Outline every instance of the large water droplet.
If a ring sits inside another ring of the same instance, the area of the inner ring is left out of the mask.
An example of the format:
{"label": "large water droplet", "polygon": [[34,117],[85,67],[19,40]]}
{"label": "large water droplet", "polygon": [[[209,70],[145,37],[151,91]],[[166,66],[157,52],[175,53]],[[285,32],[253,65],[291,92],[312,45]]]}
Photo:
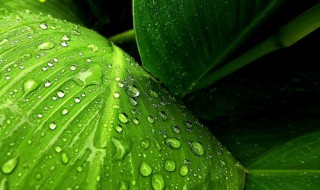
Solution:
{"label": "large water droplet", "polygon": [[128,121],[127,115],[124,113],[120,113],[118,117],[120,121],[120,122],[125,123],[129,122]]}
{"label": "large water droplet", "polygon": [[129,85],[127,91],[127,95],[131,97],[138,97],[140,95],[140,91],[135,87],[133,85]]}
{"label": "large water droplet", "polygon": [[97,85],[102,83],[102,78],[103,74],[102,69],[100,66],[95,64],[89,70],[82,72],[79,73],[74,79],[76,83],[83,86],[83,85],[87,86],[92,85]]}
{"label": "large water droplet", "polygon": [[46,87],[50,87],[51,86],[51,82],[50,81],[46,81],[44,85]]}
{"label": "large water droplet", "polygon": [[143,160],[140,166],[140,170],[139,170],[141,175],[145,177],[149,176],[152,172],[152,169],[150,165],[144,161]]}
{"label": "large water droplet", "polygon": [[62,116],[63,115],[67,115],[69,112],[69,110],[65,108],[61,111]]}
{"label": "large water droplet", "polygon": [[69,158],[67,154],[64,152],[61,154],[61,160],[63,164],[67,164],[69,162]]}
{"label": "large water droplet", "polygon": [[174,171],[176,166],[175,167],[175,162],[171,160],[166,160],[165,162],[164,169],[169,172],[170,172]]}
{"label": "large water droplet", "polygon": [[125,146],[117,139],[113,138],[111,140],[114,146],[115,146],[115,150],[116,152],[113,158],[119,160],[123,158],[124,158],[124,157],[127,153]]}
{"label": "large water droplet", "polygon": [[24,92],[26,95],[34,91],[35,90],[39,87],[39,83],[32,79],[29,79],[25,81],[23,85],[24,91]]}
{"label": "large water droplet", "polygon": [[153,174],[152,181],[152,186],[154,190],[163,190],[165,185],[164,179],[162,175],[160,174],[155,174],[154,176]]}
{"label": "large water droplet", "polygon": [[182,165],[180,168],[179,174],[184,177],[185,176],[188,174],[189,170],[187,166],[186,165]]}
{"label": "large water droplet", "polygon": [[44,30],[48,29],[48,25],[45,23],[43,23],[38,26],[43,30]]}
{"label": "large water droplet", "polygon": [[49,124],[49,128],[52,130],[55,130],[57,126],[55,122],[53,122]]}
{"label": "large water droplet", "polygon": [[78,97],[77,96],[74,100],[75,103],[80,103],[81,101],[82,100]]}
{"label": "large water droplet", "polygon": [[47,50],[51,49],[55,47],[55,44],[51,42],[45,42],[43,43],[38,46],[38,50]]}
{"label": "large water droplet", "polygon": [[57,92],[57,95],[59,98],[63,98],[65,95],[64,91],[60,90]]}
{"label": "large water droplet", "polygon": [[180,141],[176,138],[167,138],[166,141],[167,146],[171,147],[172,148],[176,149],[180,147]]}
{"label": "large water droplet", "polygon": [[193,153],[198,156],[202,156],[204,153],[204,149],[202,144],[196,141],[192,142],[190,146]]}
{"label": "large water droplet", "polygon": [[145,149],[148,149],[150,144],[151,143],[147,140],[143,140],[142,142],[141,140],[141,147]]}
{"label": "large water droplet", "polygon": [[9,174],[12,173],[17,166],[19,161],[19,157],[18,156],[13,158],[12,158],[8,160],[3,164],[1,170],[2,168],[2,172],[5,174]]}

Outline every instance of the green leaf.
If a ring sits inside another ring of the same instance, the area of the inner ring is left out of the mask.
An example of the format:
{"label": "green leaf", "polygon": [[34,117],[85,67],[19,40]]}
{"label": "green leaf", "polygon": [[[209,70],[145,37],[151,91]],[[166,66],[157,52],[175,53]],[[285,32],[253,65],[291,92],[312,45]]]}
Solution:
{"label": "green leaf", "polygon": [[162,1],[134,0],[134,24],[140,53],[144,66],[153,74],[166,84],[170,90],[178,94],[183,95],[191,91],[193,87],[198,85],[197,82],[213,69],[222,64],[230,55],[269,14],[270,14],[285,1],[274,0],[262,1],[251,1],[247,0],[237,1],[213,0],[189,1]]}
{"label": "green leaf", "polygon": [[248,168],[248,174],[247,178],[246,189],[311,189],[318,189],[320,185],[320,161],[319,157],[320,153],[320,131],[317,130],[309,134],[300,137],[288,142],[280,147],[275,148],[252,164]]}
{"label": "green leaf", "polygon": [[153,189],[242,189],[244,185],[244,169],[231,155],[210,133],[205,127],[201,124],[128,55],[96,33],[82,27],[41,14],[35,14],[28,11],[15,12],[5,11],[5,15],[1,12],[0,27],[0,153],[0,189]]}

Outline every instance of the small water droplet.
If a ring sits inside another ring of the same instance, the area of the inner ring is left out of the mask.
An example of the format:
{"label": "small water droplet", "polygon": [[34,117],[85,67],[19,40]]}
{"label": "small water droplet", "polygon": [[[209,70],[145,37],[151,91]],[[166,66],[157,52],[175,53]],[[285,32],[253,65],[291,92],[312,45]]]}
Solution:
{"label": "small water droplet", "polygon": [[153,122],[154,124],[154,117],[150,116],[147,117],[148,122],[152,124]]}
{"label": "small water droplet", "polygon": [[52,130],[55,130],[57,126],[55,122],[53,122],[49,124],[49,128]]}
{"label": "small water droplet", "polygon": [[69,44],[65,41],[61,42],[61,44],[62,47],[67,47],[68,45]]}
{"label": "small water droplet", "polygon": [[37,173],[35,176],[36,180],[40,180],[42,178],[42,174],[41,173]]}
{"label": "small water droplet", "polygon": [[37,118],[42,118],[43,117],[43,113],[42,115],[41,113],[37,115],[39,117]]}
{"label": "small water droplet", "polygon": [[61,40],[64,41],[69,41],[70,39],[67,35],[63,35],[65,36],[62,36]]}
{"label": "small water droplet", "polygon": [[77,96],[74,100],[75,103],[80,103],[81,101],[82,100],[78,97]]}
{"label": "small water droplet", "polygon": [[80,166],[78,166],[77,169],[78,172],[82,172],[83,170],[84,169]]}
{"label": "small water droplet", "polygon": [[45,23],[43,23],[38,26],[43,30],[44,30],[48,29],[48,25]]}
{"label": "small water droplet", "polygon": [[55,149],[56,152],[59,153],[63,150],[61,146],[56,146]]}
{"label": "small water droplet", "polygon": [[134,98],[130,98],[129,101],[130,105],[135,106],[138,104],[137,100]]}
{"label": "small water droplet", "polygon": [[127,95],[131,97],[138,97],[140,95],[140,91],[134,86],[133,85],[129,85],[127,91]]}
{"label": "small water droplet", "polygon": [[120,96],[121,95],[117,92],[116,91],[113,95],[114,98],[119,98]]}
{"label": "small water droplet", "polygon": [[180,147],[180,141],[176,138],[167,138],[166,141],[167,146],[171,147],[172,148],[176,149]]}
{"label": "small water droplet", "polygon": [[94,44],[90,44],[89,46],[88,44],[88,47],[91,51],[96,52],[98,51],[98,47]]}
{"label": "small water droplet", "polygon": [[12,173],[17,166],[19,161],[19,157],[18,156],[13,158],[12,158],[8,160],[3,164],[1,170],[2,168],[2,172],[5,174],[9,174]]}
{"label": "small water droplet", "polygon": [[39,84],[39,83],[32,79],[29,79],[25,81],[23,85],[24,91],[24,92],[26,95],[32,92],[38,88]]}
{"label": "small water droplet", "polygon": [[65,108],[61,111],[62,116],[63,115],[67,115],[69,112],[69,110]]}
{"label": "small water droplet", "polygon": [[72,71],[74,71],[78,68],[74,65],[73,65],[68,68]]}
{"label": "small water droplet", "polygon": [[138,125],[139,123],[139,119],[138,118],[134,118],[133,121],[134,124]]}
{"label": "small water droplet", "polygon": [[118,82],[118,87],[123,88],[124,86],[125,85],[121,82]]}
{"label": "small water droplet", "polygon": [[196,141],[192,142],[190,146],[193,153],[198,156],[202,156],[204,153],[204,149],[202,144]]}
{"label": "small water droplet", "polygon": [[150,165],[144,161],[143,160],[140,166],[140,169],[139,170],[141,175],[145,177],[149,176],[152,172],[152,169]]}
{"label": "small water droplet", "polygon": [[165,185],[164,179],[162,175],[160,174],[155,174],[154,176],[153,174],[152,181],[152,186],[154,190],[163,190]]}
{"label": "small water droplet", "polygon": [[122,126],[120,125],[116,125],[115,130],[118,132],[122,132],[123,130]]}
{"label": "small water droplet", "polygon": [[44,85],[46,87],[50,87],[51,86],[51,82],[50,81],[46,81]]}
{"label": "small water droplet", "polygon": [[173,126],[172,129],[173,132],[177,134],[181,133],[180,132],[180,127],[178,126]]}
{"label": "small water droplet", "polygon": [[188,174],[189,170],[187,166],[186,165],[182,165],[180,168],[179,174],[184,177],[185,176]]}
{"label": "small water droplet", "polygon": [[146,150],[147,149],[149,148],[150,142],[147,140],[142,140],[141,143],[140,143],[142,148]]}
{"label": "small water droplet", "polygon": [[45,42],[39,45],[38,46],[38,50],[47,50],[51,49],[55,47],[55,44],[51,42]]}
{"label": "small water droplet", "polygon": [[165,162],[164,169],[169,172],[171,172],[175,170],[175,162],[171,160],[166,160]]}
{"label": "small water droplet", "polygon": [[120,122],[125,123],[129,122],[128,121],[127,115],[124,113],[120,113],[118,117],[120,121]]}
{"label": "small water droplet", "polygon": [[153,90],[149,90],[149,95],[155,98],[158,98],[159,97],[157,93]]}
{"label": "small water droplet", "polygon": [[69,161],[68,155],[64,152],[61,154],[61,159],[63,164],[67,164]]}
{"label": "small water droplet", "polygon": [[167,113],[164,111],[160,111],[159,114],[162,120],[166,120],[168,117],[167,118]]}
{"label": "small water droplet", "polygon": [[57,95],[59,98],[63,98],[65,95],[64,91],[60,90],[57,92]]}

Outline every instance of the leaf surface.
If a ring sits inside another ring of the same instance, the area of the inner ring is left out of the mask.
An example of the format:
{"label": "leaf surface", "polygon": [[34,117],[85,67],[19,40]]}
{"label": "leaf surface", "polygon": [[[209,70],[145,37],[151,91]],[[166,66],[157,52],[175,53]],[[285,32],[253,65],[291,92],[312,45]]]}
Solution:
{"label": "leaf surface", "polygon": [[268,15],[281,5],[285,1],[271,0],[266,1],[244,0],[239,1],[227,0],[175,1],[166,0],[162,1],[136,0],[133,2],[134,8],[134,23],[138,46],[143,64],[149,71],[157,77],[172,91],[180,95],[183,95],[191,91],[198,81],[211,71],[223,63],[230,55]]}
{"label": "leaf surface", "polygon": [[35,14],[29,11],[11,12],[6,10],[6,15],[1,14],[0,25],[0,176],[0,189],[152,189],[242,189],[244,184],[244,169],[231,155],[210,133],[205,127],[201,124],[128,55],[96,33],[77,25],[55,19],[44,14]]}

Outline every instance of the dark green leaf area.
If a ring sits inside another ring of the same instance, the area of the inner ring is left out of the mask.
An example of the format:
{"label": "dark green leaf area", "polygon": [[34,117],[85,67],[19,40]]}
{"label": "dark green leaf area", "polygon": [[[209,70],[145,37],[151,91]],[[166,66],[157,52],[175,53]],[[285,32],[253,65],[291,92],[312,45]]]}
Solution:
{"label": "dark green leaf area", "polygon": [[96,33],[79,26],[55,19],[50,16],[25,11],[11,13],[1,17],[0,22],[0,167],[0,189],[157,189],[242,189],[244,182],[244,171],[242,167],[205,127],[201,124],[128,55]]}

